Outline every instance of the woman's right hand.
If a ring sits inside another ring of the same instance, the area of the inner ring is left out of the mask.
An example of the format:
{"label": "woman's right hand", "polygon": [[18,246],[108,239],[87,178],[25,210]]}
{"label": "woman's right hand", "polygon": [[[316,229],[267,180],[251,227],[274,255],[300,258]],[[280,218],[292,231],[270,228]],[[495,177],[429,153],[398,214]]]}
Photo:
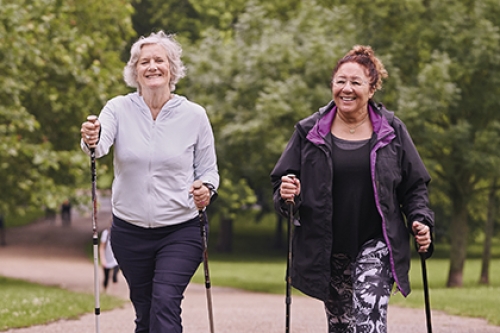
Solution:
{"label": "woman's right hand", "polygon": [[98,119],[92,120],[88,120],[83,123],[81,127],[81,136],[83,141],[90,147],[96,146],[99,140],[100,124],[100,123]]}
{"label": "woman's right hand", "polygon": [[281,196],[285,201],[290,200],[294,200],[294,197],[299,195],[301,191],[300,181],[299,179],[295,177],[291,177],[287,175],[288,176],[282,176],[281,180],[280,193]]}

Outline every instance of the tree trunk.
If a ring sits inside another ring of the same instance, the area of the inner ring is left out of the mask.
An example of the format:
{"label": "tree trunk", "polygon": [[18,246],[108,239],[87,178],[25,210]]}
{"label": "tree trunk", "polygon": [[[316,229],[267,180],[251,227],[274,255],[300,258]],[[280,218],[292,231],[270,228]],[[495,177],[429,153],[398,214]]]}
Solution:
{"label": "tree trunk", "polygon": [[494,230],[494,220],[496,212],[496,188],[495,190],[496,182],[496,177],[492,182],[488,197],[487,219],[485,225],[484,230],[485,238],[483,246],[481,273],[479,283],[487,285],[489,284],[489,270],[491,255],[491,249],[492,237]]}
{"label": "tree trunk", "polygon": [[463,270],[465,262],[468,236],[467,206],[464,202],[464,198],[459,194],[456,194],[452,199],[454,204],[453,205],[452,221],[450,233],[451,238],[450,261],[450,269],[447,283],[447,287],[461,287],[463,284]]}
{"label": "tree trunk", "polygon": [[221,217],[218,239],[216,250],[219,252],[229,253],[232,252],[233,225],[233,219]]}
{"label": "tree trunk", "polygon": [[277,249],[282,249],[283,247],[283,218],[280,214],[276,214],[276,224],[275,235],[274,248]]}

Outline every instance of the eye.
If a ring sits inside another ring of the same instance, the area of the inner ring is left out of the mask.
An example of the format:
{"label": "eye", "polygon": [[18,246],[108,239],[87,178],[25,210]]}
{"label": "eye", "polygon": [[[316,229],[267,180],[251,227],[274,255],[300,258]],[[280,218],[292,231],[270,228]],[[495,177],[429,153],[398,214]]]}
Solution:
{"label": "eye", "polygon": [[333,82],[337,85],[343,85],[347,82],[343,79],[338,79]]}
{"label": "eye", "polygon": [[353,86],[357,86],[357,87],[362,85],[362,82],[360,81],[354,80],[356,81],[351,81],[351,83]]}

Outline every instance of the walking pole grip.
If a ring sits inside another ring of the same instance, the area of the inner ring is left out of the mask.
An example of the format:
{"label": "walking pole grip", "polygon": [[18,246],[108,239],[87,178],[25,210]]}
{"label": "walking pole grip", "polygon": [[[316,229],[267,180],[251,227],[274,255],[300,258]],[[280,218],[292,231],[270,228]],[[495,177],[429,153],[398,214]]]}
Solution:
{"label": "walking pole grip", "polygon": [[[93,124],[97,121],[98,117],[95,115],[90,115],[87,117],[87,121],[93,123]],[[93,145],[89,145],[89,147],[91,150],[91,151],[95,149],[96,145],[95,144]]]}
{"label": "walking pole grip", "polygon": [[196,190],[200,189],[203,185],[203,182],[200,180],[195,180],[193,184],[193,188]]}
{"label": "walking pole grip", "polygon": [[[288,204],[292,204],[294,205],[295,203],[293,198],[289,198],[291,199],[287,199],[286,201]],[[290,178],[295,179],[296,176],[293,174],[287,174],[286,176]]]}

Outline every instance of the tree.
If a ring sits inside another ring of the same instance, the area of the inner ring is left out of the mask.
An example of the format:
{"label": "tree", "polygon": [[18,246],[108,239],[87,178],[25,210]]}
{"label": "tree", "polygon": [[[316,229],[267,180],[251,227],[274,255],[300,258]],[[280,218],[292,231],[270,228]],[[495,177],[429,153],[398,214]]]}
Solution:
{"label": "tree", "polygon": [[[468,218],[473,200],[478,194],[481,182],[497,176],[499,167],[492,168],[493,160],[498,161],[498,115],[494,112],[498,107],[498,100],[492,97],[499,93],[499,23],[500,5],[498,1],[486,0],[480,1],[390,0],[382,2],[365,0],[352,0],[346,6],[350,7],[358,28],[358,43],[371,45],[383,60],[389,72],[390,77],[382,93],[377,96],[405,121],[433,177],[431,194],[432,202],[440,216],[449,216],[448,228],[451,244],[450,260],[451,264],[448,281],[449,286],[460,286],[471,224]],[[323,5],[338,5],[344,2],[334,0],[320,0]]]}
{"label": "tree", "polygon": [[0,94],[0,181],[2,188],[0,195],[0,210],[5,212],[22,211],[27,205],[55,208],[77,188],[88,180],[87,171],[88,160],[79,149],[79,128],[86,115],[99,112],[106,99],[120,91],[122,64],[119,57],[124,46],[124,40],[128,40],[133,33],[130,22],[131,6],[124,0],[115,0],[104,3],[92,0],[65,2],[57,0],[18,0],[0,4],[0,72],[0,84],[3,88]]}
{"label": "tree", "polygon": [[490,188],[488,192],[487,209],[487,215],[485,224],[484,229],[485,240],[484,241],[482,257],[481,264],[481,271],[479,281],[480,284],[489,284],[489,270],[491,255],[491,247],[494,230],[494,226],[498,203],[497,196],[497,183],[498,183],[496,178],[494,178],[491,183]]}
{"label": "tree", "polygon": [[[354,26],[348,12],[341,8],[329,10],[310,2],[297,11],[297,16],[285,22],[271,16],[260,6],[248,6],[246,12],[241,15],[231,38],[223,38],[217,31],[207,30],[200,41],[185,48],[185,57],[189,75],[180,87],[184,93],[207,108],[214,129],[220,170],[236,184],[243,178],[257,196],[261,206],[271,212],[272,194],[269,175],[292,133],[294,124],[300,119],[314,112],[331,99],[329,84],[334,61],[351,48]],[[341,34],[343,38],[331,38]],[[329,24],[333,19],[337,24]]]}
{"label": "tree", "polygon": [[[227,8],[228,16],[222,14],[225,8],[218,2],[194,1],[189,2],[201,18],[204,13],[211,17],[201,25],[212,27],[202,32],[186,50],[190,72],[186,85],[181,84],[179,88],[207,107],[214,122],[221,165],[234,184],[243,177],[256,194],[264,210],[269,209],[271,192],[267,189],[268,175],[290,134],[294,123],[329,100],[328,75],[335,61],[355,44],[371,44],[388,69],[390,77],[376,97],[405,121],[433,177],[431,192],[432,202],[440,216],[449,217],[449,221],[438,221],[438,226],[449,225],[452,248],[450,258],[451,264],[448,286],[460,285],[471,220],[471,206],[481,184],[497,176],[497,168],[492,168],[498,151],[498,115],[494,112],[499,102],[493,97],[499,93],[499,5],[497,0],[466,1],[412,0],[390,0],[384,1],[354,0],[347,3],[340,0],[249,2],[242,13],[239,0]],[[290,10],[283,11],[286,3],[290,4]]]}
{"label": "tree", "polygon": [[493,1],[485,0],[472,2],[466,1],[428,1],[422,25],[422,38],[427,46],[427,50],[418,62],[418,72],[415,83],[402,87],[398,102],[400,111],[416,141],[420,144],[422,154],[427,160],[436,183],[432,188],[449,198],[451,208],[450,233],[451,246],[450,257],[450,268],[447,285],[451,287],[461,286],[469,231],[468,219],[471,202],[482,179],[491,179],[498,172],[497,168],[492,168],[492,161],[498,161],[498,156],[500,137],[500,116],[496,111],[500,106],[500,101],[492,96],[500,94],[500,23],[498,19],[500,12],[500,3]]}
{"label": "tree", "polygon": [[222,36],[230,37],[240,16],[248,5],[261,5],[265,11],[266,15],[285,20],[295,13],[295,9],[299,6],[301,0],[278,0],[274,1],[256,0],[234,0],[230,1],[220,0],[135,0],[131,1],[135,9],[133,20],[134,29],[140,35],[149,35],[152,31],[163,30],[168,33],[174,33],[183,38],[194,42],[199,40],[202,36],[203,31],[211,28]]}

